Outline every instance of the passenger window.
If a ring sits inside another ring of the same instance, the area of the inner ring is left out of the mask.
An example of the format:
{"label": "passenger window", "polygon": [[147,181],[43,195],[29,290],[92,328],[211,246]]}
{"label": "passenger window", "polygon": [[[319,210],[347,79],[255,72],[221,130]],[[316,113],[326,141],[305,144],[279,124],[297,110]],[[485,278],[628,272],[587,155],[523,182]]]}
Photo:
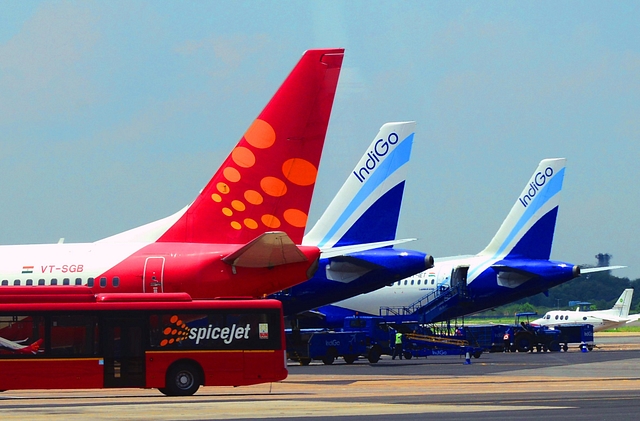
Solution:
{"label": "passenger window", "polygon": [[107,285],[107,278],[105,277],[101,277],[100,280],[100,286],[101,288],[105,288]]}
{"label": "passenger window", "polygon": [[26,281],[26,285],[28,286],[32,286],[33,284],[33,280],[31,279],[27,279]]}
{"label": "passenger window", "polygon": [[411,285],[414,285],[414,280],[411,280]]}
{"label": "passenger window", "polygon": [[586,321],[587,319],[587,317],[583,317],[583,320]]}
{"label": "passenger window", "polygon": [[82,279],[80,278],[76,278],[75,281],[75,285],[78,286],[82,285]]}
{"label": "passenger window", "polygon": [[112,281],[113,287],[116,287],[116,289],[119,285],[119,277],[114,277]]}
{"label": "passenger window", "polygon": [[63,285],[70,285],[70,279],[68,278],[64,278],[63,281]]}
{"label": "passenger window", "polygon": [[435,279],[432,279],[431,281],[431,285],[434,285]]}
{"label": "passenger window", "polygon": [[14,286],[20,286],[20,281],[21,280],[18,279],[14,280]]}
{"label": "passenger window", "polygon": [[51,281],[51,285],[57,285],[57,280],[56,278],[52,278]]}
{"label": "passenger window", "polygon": [[93,277],[89,277],[87,282],[87,286],[92,287],[94,286],[94,279]]}
{"label": "passenger window", "polygon": [[555,319],[558,320],[559,316],[557,315],[556,314]]}
{"label": "passenger window", "polygon": [[43,286],[45,285],[45,280],[43,279],[39,279],[38,281],[38,285]]}
{"label": "passenger window", "polygon": [[418,285],[422,284],[421,283],[421,279],[418,279],[417,284]]}
{"label": "passenger window", "polygon": [[2,281],[1,285],[4,286],[8,286],[8,280],[2,280]]}
{"label": "passenger window", "polygon": [[404,282],[404,285],[407,285],[408,281],[406,279]]}

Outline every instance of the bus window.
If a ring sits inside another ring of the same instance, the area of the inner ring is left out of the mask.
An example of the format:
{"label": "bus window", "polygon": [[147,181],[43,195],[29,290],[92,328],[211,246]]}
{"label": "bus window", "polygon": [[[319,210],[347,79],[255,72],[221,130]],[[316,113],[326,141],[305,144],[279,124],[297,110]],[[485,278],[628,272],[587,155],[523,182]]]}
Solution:
{"label": "bus window", "polygon": [[26,315],[2,315],[0,318],[0,336],[10,345],[0,348],[0,357],[12,357],[16,355],[27,356],[34,356],[41,353],[44,347],[43,343],[44,333],[44,318],[40,316],[35,317]]}
{"label": "bus window", "polygon": [[66,315],[56,315],[51,318],[50,348],[52,355],[83,356],[87,356],[96,355],[98,350],[97,344],[98,338],[96,334],[97,326],[97,316],[76,315],[72,316]]}

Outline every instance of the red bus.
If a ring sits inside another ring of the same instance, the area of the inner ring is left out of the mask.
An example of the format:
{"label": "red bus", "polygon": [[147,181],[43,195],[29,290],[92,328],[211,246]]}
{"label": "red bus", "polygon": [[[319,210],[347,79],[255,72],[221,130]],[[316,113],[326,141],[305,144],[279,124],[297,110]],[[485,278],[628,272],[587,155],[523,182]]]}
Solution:
{"label": "red bus", "polygon": [[33,289],[17,287],[4,290],[0,298],[0,390],[35,389],[134,388],[157,388],[166,395],[192,395],[201,386],[239,386],[278,381],[287,377],[284,327],[281,303],[276,300],[231,299],[223,300],[194,300],[186,293],[140,294],[94,294],[87,288],[61,291],[47,290],[34,296]]}

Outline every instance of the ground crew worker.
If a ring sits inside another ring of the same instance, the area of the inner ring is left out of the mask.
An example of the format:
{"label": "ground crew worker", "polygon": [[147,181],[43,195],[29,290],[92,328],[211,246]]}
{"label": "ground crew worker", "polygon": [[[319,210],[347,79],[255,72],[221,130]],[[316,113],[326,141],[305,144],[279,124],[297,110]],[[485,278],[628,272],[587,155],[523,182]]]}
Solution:
{"label": "ground crew worker", "polygon": [[511,328],[509,326],[505,332],[503,339],[504,344],[503,347],[503,352],[510,352],[512,343],[513,335]]}
{"label": "ground crew worker", "polygon": [[403,347],[402,344],[402,333],[398,332],[396,332],[395,339],[395,345],[394,350],[392,356],[392,360],[393,358],[394,360],[397,355],[401,360],[402,358]]}

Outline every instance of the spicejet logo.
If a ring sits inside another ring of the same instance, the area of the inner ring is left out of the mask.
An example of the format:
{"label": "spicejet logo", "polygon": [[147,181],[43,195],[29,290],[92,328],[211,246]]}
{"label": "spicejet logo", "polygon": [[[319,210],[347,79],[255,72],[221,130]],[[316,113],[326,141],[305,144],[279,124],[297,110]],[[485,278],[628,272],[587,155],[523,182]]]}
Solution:
{"label": "spicejet logo", "polygon": [[[248,322],[245,326],[238,326],[235,322],[233,325],[225,327],[214,326],[211,324],[205,327],[188,327],[177,315],[173,315],[170,320],[171,325],[166,327],[163,331],[164,337],[160,344],[161,347],[171,345],[188,339],[194,341],[197,346],[201,341],[210,340],[222,340],[224,344],[228,345],[235,341],[248,340],[252,328]],[[259,323],[259,339],[269,339],[269,331],[267,323]]]}
{"label": "spicejet logo", "polygon": [[535,196],[538,192],[554,174],[553,168],[548,167],[543,171],[539,172],[535,174],[533,181],[529,184],[529,188],[523,196],[519,198],[519,200],[525,208],[529,205]]}
{"label": "spicejet logo", "polygon": [[374,170],[383,157],[387,155],[399,141],[399,136],[395,133],[390,133],[386,139],[380,139],[376,141],[372,150],[367,153],[367,158],[363,166],[353,172],[357,179],[362,183],[366,180],[367,176]]}

